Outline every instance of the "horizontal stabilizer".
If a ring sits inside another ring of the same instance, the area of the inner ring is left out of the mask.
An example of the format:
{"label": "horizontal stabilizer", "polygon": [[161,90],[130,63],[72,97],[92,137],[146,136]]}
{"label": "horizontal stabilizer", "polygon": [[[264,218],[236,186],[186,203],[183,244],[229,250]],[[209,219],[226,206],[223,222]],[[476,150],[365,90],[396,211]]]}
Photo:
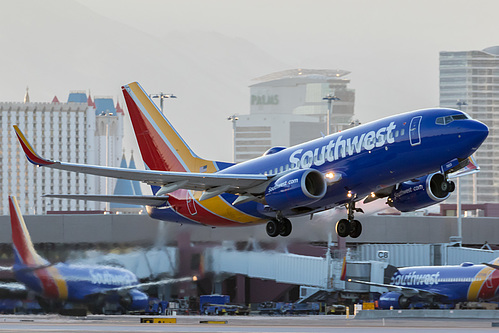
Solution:
{"label": "horizontal stabilizer", "polygon": [[78,200],[91,201],[107,202],[127,204],[138,205],[156,206],[160,206],[166,203],[168,199],[168,196],[140,195],[142,196],[132,195],[96,195],[58,194],[49,194],[47,195],[43,195],[43,197]]}

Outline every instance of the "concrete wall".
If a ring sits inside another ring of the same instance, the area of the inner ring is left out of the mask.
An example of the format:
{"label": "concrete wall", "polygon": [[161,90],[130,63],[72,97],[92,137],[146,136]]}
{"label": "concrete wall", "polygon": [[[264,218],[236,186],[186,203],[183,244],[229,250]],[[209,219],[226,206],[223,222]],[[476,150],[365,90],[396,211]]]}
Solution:
{"label": "concrete wall", "polygon": [[[50,215],[24,216],[33,242],[76,243],[154,243],[158,241],[162,243],[175,242],[179,233],[186,232],[191,233],[191,241],[196,242],[246,241],[250,240],[270,242],[278,246],[286,246],[293,242],[327,242],[330,234],[333,241],[337,241],[334,229],[338,217],[326,217],[317,213],[311,221],[309,216],[293,219],[293,233],[287,238],[279,237],[271,239],[266,235],[265,225],[260,225],[237,228],[214,228],[199,226],[187,226],[154,220],[146,215]],[[449,242],[449,237],[457,235],[456,217],[398,216],[363,216],[357,213],[356,217],[363,223],[363,233],[358,239],[346,238],[347,242],[364,243],[420,243],[425,244]],[[471,244],[480,245],[487,241],[491,244],[499,244],[499,218],[463,218],[463,244]],[[0,243],[11,243],[10,216],[0,216]]]}

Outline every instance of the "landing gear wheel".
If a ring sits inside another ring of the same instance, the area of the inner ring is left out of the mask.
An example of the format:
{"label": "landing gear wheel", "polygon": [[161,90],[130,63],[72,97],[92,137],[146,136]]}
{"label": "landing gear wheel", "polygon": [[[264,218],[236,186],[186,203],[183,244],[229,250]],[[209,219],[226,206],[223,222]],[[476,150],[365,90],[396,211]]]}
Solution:
{"label": "landing gear wheel", "polygon": [[443,181],[440,185],[440,190],[443,192],[449,192],[449,183],[445,181]]}
{"label": "landing gear wheel", "polygon": [[350,237],[354,238],[358,238],[361,235],[362,231],[362,224],[357,220],[353,220],[350,224],[350,229],[351,227],[350,233]]}
{"label": "landing gear wheel", "polygon": [[279,228],[278,224],[276,220],[270,220],[267,224],[266,226],[266,230],[267,234],[271,237],[275,237],[279,235]]}
{"label": "landing gear wheel", "polygon": [[449,186],[449,192],[454,192],[455,188],[455,183],[451,181],[448,182]]}
{"label": "landing gear wheel", "polygon": [[279,222],[281,222],[279,225],[280,232],[278,233],[282,236],[285,237],[289,236],[292,230],[292,225],[289,219],[285,218],[284,218]]}
{"label": "landing gear wheel", "polygon": [[350,235],[350,222],[346,219],[342,219],[338,221],[336,225],[336,233],[337,233],[339,237],[346,237]]}

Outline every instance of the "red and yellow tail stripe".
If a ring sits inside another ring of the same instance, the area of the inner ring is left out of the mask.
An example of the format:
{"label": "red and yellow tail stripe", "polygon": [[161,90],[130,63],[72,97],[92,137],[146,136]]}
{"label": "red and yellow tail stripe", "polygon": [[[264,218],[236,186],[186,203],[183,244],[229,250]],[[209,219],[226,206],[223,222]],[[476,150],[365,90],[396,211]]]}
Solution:
{"label": "red and yellow tail stripe", "polygon": [[[468,292],[468,301],[475,301],[481,298],[492,298],[493,295],[489,295],[489,293],[495,293],[497,287],[497,283],[499,283],[499,271],[489,266],[486,266],[478,272],[475,276],[469,287]],[[494,265],[499,265],[499,258],[496,258],[493,262]],[[490,284],[489,288],[488,289],[487,284]]]}
{"label": "red and yellow tail stripe", "polygon": [[203,172],[212,173],[217,171],[217,167],[213,161],[206,160],[198,157],[187,145],[137,82],[134,82],[122,87],[123,93],[134,129],[138,144],[144,161],[151,170],[172,171],[199,172],[203,169]]}
{"label": "red and yellow tail stripe", "polygon": [[[133,82],[122,87],[122,89],[130,117],[143,160],[150,169],[162,171],[198,172],[215,173],[218,169],[215,162],[199,158],[184,141],[137,82]],[[195,216],[184,215],[190,219],[197,220],[201,223],[206,223],[206,220],[215,220],[218,225],[229,225],[235,222],[242,223],[261,222],[257,218],[239,210],[219,196],[200,202],[199,198],[203,192],[193,190],[192,194],[199,209],[199,215]]]}
{"label": "red and yellow tail stripe", "polygon": [[66,282],[56,267],[51,266],[42,268],[36,268],[45,266],[49,263],[36,252],[22,215],[17,201],[15,197],[9,195],[9,206],[11,219],[12,237],[14,249],[17,253],[17,257],[21,260],[20,264],[34,269],[23,274],[34,274],[40,280],[44,295],[48,297],[64,299],[68,298],[68,291]]}
{"label": "red and yellow tail stripe", "polygon": [[16,132],[17,137],[26,155],[28,160],[33,164],[42,166],[54,164],[54,162],[44,159],[37,154],[31,145],[17,125],[13,125],[14,128]]}

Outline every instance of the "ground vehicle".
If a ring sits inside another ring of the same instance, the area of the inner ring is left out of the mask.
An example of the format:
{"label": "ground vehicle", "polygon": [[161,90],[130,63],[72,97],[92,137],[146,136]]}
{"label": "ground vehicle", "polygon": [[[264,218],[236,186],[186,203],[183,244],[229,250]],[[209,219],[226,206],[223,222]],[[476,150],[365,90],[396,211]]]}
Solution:
{"label": "ground vehicle", "polygon": [[201,295],[199,299],[200,313],[207,315],[222,315],[226,314],[233,315],[237,314],[241,315],[245,315],[249,314],[249,309],[247,306],[235,304],[230,304],[230,296],[226,295]]}
{"label": "ground vehicle", "polygon": [[146,309],[145,313],[148,314],[152,314],[165,315],[166,311],[166,309],[168,309],[169,302],[167,301],[162,301],[156,298],[149,298],[149,305],[148,309]]}
{"label": "ground vehicle", "polygon": [[281,315],[286,314],[291,312],[292,308],[292,303],[278,302],[263,302],[258,305],[258,310],[260,314],[275,315],[273,314]]}

